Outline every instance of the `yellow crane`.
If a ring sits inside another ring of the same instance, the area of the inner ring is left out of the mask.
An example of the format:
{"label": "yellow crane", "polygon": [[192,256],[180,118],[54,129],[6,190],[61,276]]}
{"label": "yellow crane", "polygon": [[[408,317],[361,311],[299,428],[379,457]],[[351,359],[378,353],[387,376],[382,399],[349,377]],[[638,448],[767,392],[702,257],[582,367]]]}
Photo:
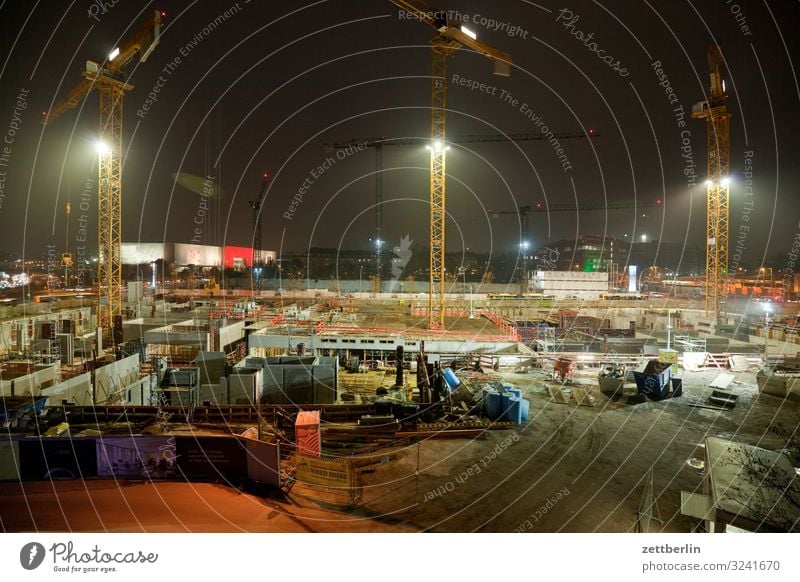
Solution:
{"label": "yellow crane", "polygon": [[429,303],[429,328],[434,329],[444,328],[445,242],[445,221],[446,126],[447,58],[460,48],[466,47],[487,57],[494,63],[494,75],[509,76],[511,59],[509,55],[477,40],[476,35],[464,27],[460,29],[448,25],[446,11],[435,9],[422,0],[390,0],[394,4],[417,20],[431,26],[437,33],[430,42],[432,51],[432,90],[430,162],[430,280]]}
{"label": "yellow crane", "polygon": [[145,62],[159,42],[163,13],[156,10],[152,16],[117,48],[113,50],[101,64],[88,60],[83,74],[84,79],[77,84],[43,116],[42,123],[46,125],[78,105],[95,88],[100,95],[98,151],[99,155],[98,192],[98,324],[103,330],[104,338],[116,341],[112,328],[115,324],[121,324],[122,311],[121,298],[121,252],[122,142],[123,99],[126,92],[134,88],[127,81],[123,68],[138,54],[141,62]]}
{"label": "yellow crane", "polygon": [[729,217],[729,191],[730,145],[729,123],[731,116],[725,104],[727,97],[722,73],[723,69],[723,59],[720,47],[714,43],[708,47],[707,55],[710,72],[710,91],[707,99],[693,105],[692,118],[705,119],[707,123],[707,214],[706,237],[706,298],[705,307],[706,315],[716,319],[725,312],[725,304],[727,296]]}

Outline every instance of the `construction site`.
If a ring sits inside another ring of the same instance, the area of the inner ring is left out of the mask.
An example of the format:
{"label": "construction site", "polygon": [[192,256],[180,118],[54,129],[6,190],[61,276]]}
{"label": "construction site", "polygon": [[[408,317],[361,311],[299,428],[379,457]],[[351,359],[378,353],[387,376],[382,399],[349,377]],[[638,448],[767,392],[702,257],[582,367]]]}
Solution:
{"label": "construction site", "polygon": [[[486,216],[513,231],[512,269],[506,280],[493,279],[479,259],[452,266],[448,247],[456,238],[445,206],[450,147],[518,148],[531,141],[592,148],[607,137],[598,130],[522,133],[448,132],[448,69],[471,52],[489,61],[494,77],[518,75],[513,55],[493,46],[421,0],[392,0],[388,5],[430,37],[429,136],[379,137],[324,143],[327,156],[367,155],[376,168],[369,176],[369,248],[350,254],[307,250],[298,269],[286,256],[281,232],[261,224],[271,215],[295,216],[303,197],[286,208],[268,197],[274,176],[264,171],[257,197],[224,228],[247,230],[249,245],[213,241],[197,227],[218,210],[210,206],[187,219],[197,236],[123,239],[123,161],[136,153],[123,130],[123,101],[137,92],[126,73],[155,61],[170,20],[166,12],[149,10],[119,38],[111,55],[70,78],[41,119],[48,132],[90,101],[99,99],[96,199],[96,261],[83,258],[81,247],[58,250],[56,263],[26,267],[31,282],[3,289],[0,327],[0,531],[235,532],[800,532],[800,282],[795,272],[773,274],[771,266],[745,270],[732,260],[730,128],[738,111],[728,107],[723,50],[716,42],[692,57],[704,81],[699,101],[685,104],[697,140],[705,227],[695,269],[666,269],[649,258],[646,237],[579,234],[560,245],[541,236],[536,216],[633,210],[637,217],[663,210],[664,200],[571,202],[522,200],[507,210],[486,210]],[[427,237],[420,269],[411,273],[411,242],[391,250],[386,229],[405,219],[383,203],[383,159],[402,146],[428,147],[424,175]],[[219,185],[210,178],[176,174],[175,182],[213,200]],[[35,289],[35,270],[47,284]],[[684,243],[677,263],[691,254]],[[498,46],[517,46],[498,36]]]}

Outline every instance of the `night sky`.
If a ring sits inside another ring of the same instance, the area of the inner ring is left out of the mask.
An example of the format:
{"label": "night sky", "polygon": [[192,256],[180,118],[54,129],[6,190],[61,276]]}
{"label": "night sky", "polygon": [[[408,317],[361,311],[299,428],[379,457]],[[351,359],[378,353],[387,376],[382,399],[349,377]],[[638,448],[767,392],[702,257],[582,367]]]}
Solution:
{"label": "night sky", "polygon": [[[78,82],[86,59],[99,61],[157,7],[169,14],[159,45],[145,64],[134,60],[128,70],[134,88],[124,100],[124,240],[252,244],[250,201],[257,197],[264,170],[272,175],[264,210],[264,248],[290,252],[314,247],[369,248],[374,222],[374,150],[328,153],[323,144],[355,138],[427,136],[430,130],[430,27],[405,17],[387,0],[297,2],[241,1],[147,2],[131,1],[0,1],[2,36],[0,130],[6,143],[0,145],[0,235],[4,251],[39,257],[48,243],[65,246],[65,202],[73,203],[68,245],[74,246],[80,214],[87,216],[90,239],[96,237],[96,180],[97,92],[47,127],[40,125],[41,114]],[[731,247],[744,233],[742,264],[758,266],[764,258],[789,251],[800,230],[799,157],[800,99],[796,69],[800,56],[798,1],[543,1],[506,0],[497,2],[451,1],[435,5],[463,20],[484,41],[510,54],[515,62],[510,77],[493,77],[489,60],[463,49],[448,61],[448,134],[538,132],[542,123],[554,131],[596,130],[601,138],[562,141],[571,168],[566,171],[548,141],[457,146],[448,151],[448,251],[512,251],[520,231],[515,217],[487,218],[486,209],[512,210],[521,205],[664,200],[663,211],[634,211],[537,214],[532,220],[533,246],[582,233],[705,244],[706,121],[691,119],[691,106],[709,91],[706,45],[715,41],[723,47],[731,124]],[[427,244],[429,154],[423,147],[384,148],[384,233],[390,247],[407,234],[418,244]],[[177,172],[213,177],[223,192],[211,203],[174,181]],[[90,209],[82,213],[79,204],[84,189],[91,195]],[[677,107],[683,106],[685,127],[681,127]],[[744,172],[752,166],[752,191]],[[147,101],[155,86],[157,101]]]}

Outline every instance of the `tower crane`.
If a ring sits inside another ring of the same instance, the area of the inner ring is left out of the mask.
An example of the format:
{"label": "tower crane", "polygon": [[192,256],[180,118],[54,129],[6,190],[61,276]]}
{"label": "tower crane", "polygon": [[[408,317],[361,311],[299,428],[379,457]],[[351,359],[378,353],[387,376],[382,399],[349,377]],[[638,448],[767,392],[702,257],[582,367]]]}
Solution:
{"label": "tower crane", "polygon": [[717,44],[711,44],[706,51],[710,73],[710,91],[707,99],[696,103],[692,109],[692,118],[705,119],[707,123],[707,213],[706,236],[706,294],[705,309],[706,315],[716,319],[724,313],[727,296],[729,207],[730,136],[729,131],[730,114],[725,104],[727,97],[724,81],[722,77],[723,61],[721,49]]}
{"label": "tower crane", "polygon": [[432,83],[430,179],[430,260],[429,329],[440,329],[444,327],[445,241],[445,204],[446,122],[447,58],[460,48],[466,47],[487,57],[494,63],[494,73],[503,76],[510,76],[511,56],[477,40],[476,35],[464,27],[460,30],[449,25],[445,11],[434,9],[422,0],[389,0],[394,4],[436,31],[434,38],[430,41],[432,52]]}
{"label": "tower crane", "polygon": [[129,84],[124,69],[138,53],[140,62],[145,62],[158,44],[161,30],[162,18],[167,14],[157,11],[118,47],[114,49],[102,63],[87,61],[82,80],[75,86],[43,116],[42,123],[46,125],[54,121],[64,113],[78,105],[95,88],[100,96],[99,120],[98,225],[98,324],[102,329],[105,338],[115,342],[112,326],[121,324],[122,311],[121,298],[121,229],[122,173],[122,140],[123,100],[125,93],[133,89],[133,85]]}
{"label": "tower crane", "polygon": [[261,214],[269,180],[269,172],[264,172],[262,176],[262,182],[260,192],[257,200],[248,202],[252,210],[253,228],[253,247],[252,268],[255,269],[257,265],[261,264],[263,260],[262,253],[262,237]]}
{"label": "tower crane", "polygon": [[[337,142],[325,145],[326,149],[344,149],[351,150],[355,147],[359,149],[373,148],[375,152],[375,230],[374,238],[376,270],[378,285],[382,274],[382,251],[384,243],[382,236],[382,213],[383,191],[382,184],[383,162],[383,146],[417,146],[429,144],[427,139],[414,137],[396,138],[374,137],[376,138],[353,139],[348,142]],[[587,138],[600,137],[600,133],[590,129],[585,132],[568,132],[548,134],[538,133],[484,134],[467,134],[449,137],[447,144],[471,144],[517,142]]]}

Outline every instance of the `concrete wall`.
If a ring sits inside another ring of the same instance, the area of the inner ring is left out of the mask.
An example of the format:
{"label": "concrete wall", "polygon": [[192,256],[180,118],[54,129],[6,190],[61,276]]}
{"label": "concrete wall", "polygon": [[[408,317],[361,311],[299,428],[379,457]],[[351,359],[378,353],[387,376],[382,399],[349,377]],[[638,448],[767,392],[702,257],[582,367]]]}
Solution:
{"label": "concrete wall", "polygon": [[[97,380],[97,404],[103,404],[109,401],[108,394],[112,395],[111,402],[135,405],[150,405],[150,377],[139,378],[138,356],[132,356],[125,359],[97,369],[95,373]],[[93,405],[93,391],[91,373],[87,372],[45,388],[41,388],[40,393],[49,398],[48,405],[57,406],[64,400],[71,404],[86,406]],[[38,379],[52,377],[52,371],[39,375]]]}
{"label": "concrete wall", "polygon": [[24,395],[38,394],[43,388],[47,388],[57,383],[60,379],[60,363],[35,366],[34,371],[30,374],[11,379],[0,381],[0,396],[6,396],[15,395],[19,396]]}
{"label": "concrete wall", "polygon": [[219,384],[220,378],[225,377],[227,364],[226,356],[224,352],[198,352],[197,357],[197,365],[199,369],[200,378],[199,380],[200,384]]}
{"label": "concrete wall", "polygon": [[91,308],[84,307],[64,310],[51,313],[41,313],[0,322],[0,355],[27,350],[34,335],[37,322],[48,321],[58,323],[65,320],[74,321],[76,335],[82,335],[94,330],[95,324],[95,318],[91,314]]}
{"label": "concrete wall", "polygon": [[151,405],[151,377],[145,377],[138,380],[125,388],[124,399],[125,404],[134,406]]}
{"label": "concrete wall", "polygon": [[59,383],[52,387],[42,390],[42,395],[46,395],[49,399],[47,403],[48,406],[57,406],[61,404],[62,400],[66,400],[71,404],[88,406],[93,404],[92,384],[91,383],[91,373],[87,372]]}
{"label": "concrete wall", "polygon": [[215,384],[201,384],[198,391],[198,400],[201,405],[205,401],[210,401],[214,405],[219,405],[228,404],[228,399],[227,384],[222,377],[223,382]]}
{"label": "concrete wall", "polygon": [[182,322],[173,324],[149,330],[143,333],[143,337],[146,344],[151,345],[164,345],[173,346],[177,345],[196,346],[202,351],[208,351],[210,335],[208,331],[201,331],[197,329],[200,326],[195,326],[193,320],[189,320]]}
{"label": "concrete wall", "polygon": [[274,404],[326,404],[335,403],[337,396],[337,372],[335,368],[328,365],[289,365],[277,364],[266,367],[263,372],[265,377],[264,398],[267,403]]}
{"label": "concrete wall", "polygon": [[227,393],[227,404],[240,404],[257,405],[261,398],[262,372],[260,371],[250,374],[232,374],[227,377],[222,379],[221,384],[226,385]]}
{"label": "concrete wall", "polygon": [[95,372],[95,392],[97,404],[122,402],[125,398],[124,389],[139,380],[140,372],[140,363],[138,355],[133,355],[99,368]]}
{"label": "concrete wall", "polygon": [[138,318],[123,322],[123,341],[129,341],[143,338],[146,331],[159,328],[164,326],[164,320],[156,318],[152,319],[146,318]]}
{"label": "concrete wall", "polygon": [[221,349],[230,344],[243,338],[245,334],[244,328],[245,330],[246,321],[238,321],[220,328],[219,332],[220,340],[218,344],[219,348]]}

